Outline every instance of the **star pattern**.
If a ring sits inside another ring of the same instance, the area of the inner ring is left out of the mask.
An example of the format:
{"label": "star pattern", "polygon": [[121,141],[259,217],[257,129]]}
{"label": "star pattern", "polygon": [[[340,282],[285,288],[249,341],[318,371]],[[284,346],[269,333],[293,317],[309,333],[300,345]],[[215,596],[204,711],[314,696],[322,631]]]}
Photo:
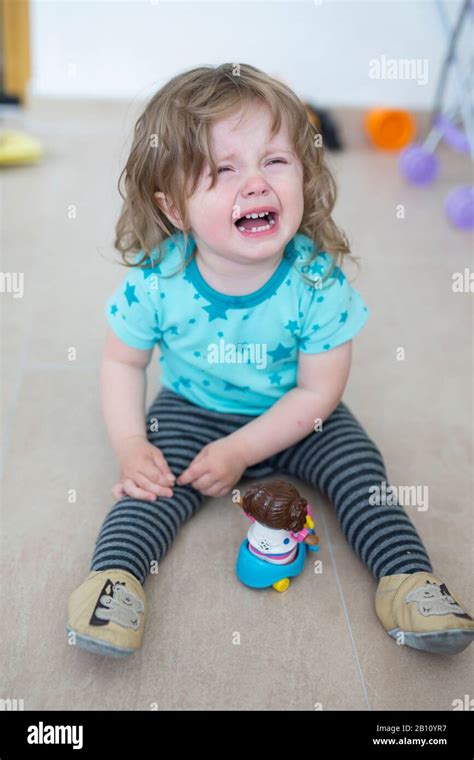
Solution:
{"label": "star pattern", "polygon": [[310,336],[305,336],[307,337],[301,337],[299,340],[299,346],[300,350],[306,350],[306,345],[309,340],[310,340]]}
{"label": "star pattern", "polygon": [[136,286],[132,285],[127,281],[126,286],[124,293],[128,306],[131,306],[134,302],[139,303],[139,299],[136,297],[135,292]]}
{"label": "star pattern", "polygon": [[282,380],[282,375],[278,373],[271,373],[269,376],[270,383],[280,385]]}
{"label": "star pattern", "polygon": [[329,279],[337,279],[340,285],[342,286],[346,280],[345,276],[338,266],[336,266],[331,274]]}
{"label": "star pattern", "polygon": [[[324,280],[319,290],[310,286],[297,274],[297,270],[321,278],[332,260],[324,251],[315,256],[312,242],[304,235],[299,234],[287,245],[292,263],[291,272],[265,295],[265,299],[245,309],[229,300],[218,300],[199,292],[185,268],[173,288],[174,278],[161,277],[165,269],[159,264],[145,269],[135,268],[108,303],[108,318],[126,343],[130,325],[134,327],[129,339],[131,346],[140,337],[144,344],[153,342],[160,345],[159,361],[166,373],[168,352],[173,372],[167,379],[175,391],[192,400],[195,388],[205,388],[210,408],[217,408],[216,398],[225,406],[224,397],[229,396],[230,409],[236,410],[231,398],[239,399],[242,410],[253,393],[258,394],[258,401],[249,401],[252,409],[267,392],[271,403],[294,385],[298,351],[313,353],[324,352],[348,340],[361,329],[367,317],[368,310],[339,267],[335,267],[329,279],[338,281],[337,295]],[[224,347],[223,360],[209,365],[208,346],[211,342]],[[175,246],[169,240],[166,254],[171,255]],[[152,274],[157,277],[159,288],[153,287]],[[150,304],[160,305],[153,313]],[[299,291],[298,299],[293,296],[297,287]],[[221,329],[212,330],[210,322]],[[232,352],[224,349],[233,344]],[[270,307],[269,303],[276,299],[277,303]],[[294,300],[300,308],[292,305]]]}
{"label": "star pattern", "polygon": [[289,330],[291,334],[295,333],[299,326],[298,322],[295,320],[289,320],[285,327],[285,329]]}
{"label": "star pattern", "polygon": [[143,272],[143,276],[145,280],[154,275],[159,275],[163,273],[159,264],[156,264],[154,267],[146,268],[142,270]]}
{"label": "star pattern", "polygon": [[274,350],[266,352],[272,357],[274,363],[284,358],[285,359],[290,357],[293,350],[293,346],[285,347],[280,342]]}
{"label": "star pattern", "polygon": [[203,307],[203,310],[207,312],[209,321],[210,322],[216,319],[222,319],[227,320],[227,308],[219,303],[213,303]]}

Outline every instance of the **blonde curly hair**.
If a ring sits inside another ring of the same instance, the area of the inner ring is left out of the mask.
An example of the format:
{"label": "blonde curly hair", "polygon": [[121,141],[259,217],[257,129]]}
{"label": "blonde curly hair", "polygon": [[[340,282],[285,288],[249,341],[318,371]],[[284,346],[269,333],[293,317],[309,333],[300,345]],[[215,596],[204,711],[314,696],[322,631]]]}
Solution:
{"label": "blonde curly hair", "polygon": [[[299,231],[311,238],[315,248],[308,265],[324,250],[334,257],[333,267],[323,278],[328,278],[336,266],[341,265],[344,256],[350,256],[348,239],[331,218],[337,194],[334,178],[326,164],[322,142],[315,139],[318,133],[311,123],[305,105],[287,85],[251,65],[226,63],[216,66],[201,66],[177,75],[165,84],[151,99],[137,120],[131,152],[118,180],[118,190],[124,202],[116,227],[115,248],[121,253],[124,265],[146,267],[158,265],[164,256],[159,246],[164,240],[178,231],[155,201],[155,192],[161,191],[183,222],[184,243],[187,251],[190,229],[187,211],[187,200],[194,193],[205,163],[210,167],[213,188],[217,180],[217,168],[211,149],[211,127],[216,120],[234,113],[252,103],[264,103],[272,116],[272,138],[279,130],[283,118],[286,122],[293,147],[303,166],[303,185],[304,211]],[[182,265],[182,270],[196,254],[196,248]],[[129,254],[144,253],[140,261],[135,254],[130,262]],[[314,286],[314,280],[302,276]],[[125,192],[120,188],[123,179]]]}

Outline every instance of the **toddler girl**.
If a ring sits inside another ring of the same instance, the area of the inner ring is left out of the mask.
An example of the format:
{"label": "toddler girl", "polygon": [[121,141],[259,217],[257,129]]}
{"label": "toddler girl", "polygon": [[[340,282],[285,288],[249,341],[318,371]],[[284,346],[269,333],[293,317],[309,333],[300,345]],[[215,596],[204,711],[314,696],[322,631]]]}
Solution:
{"label": "toddler girl", "polygon": [[[369,318],[367,306],[340,269],[344,258],[350,256],[347,240],[331,218],[337,192],[321,147],[301,100],[284,84],[250,65],[202,66],[176,76],[155,94],[137,121],[131,152],[124,171],[126,191],[115,244],[129,270],[105,307],[109,326],[100,373],[104,416],[120,469],[120,481],[112,488],[116,502],[101,525],[87,578],[69,597],[67,630],[71,643],[103,655],[128,656],[141,646],[146,612],[144,582],[154,563],[162,561],[182,523],[197,512],[205,496],[225,496],[243,479],[288,474],[323,492],[331,501],[348,542],[378,582],[374,608],[385,630],[396,641],[429,652],[460,653],[474,637],[474,622],[458,598],[435,576],[424,544],[401,505],[374,505],[370,487],[388,482],[381,453],[341,398],[350,372],[352,340]],[[156,344],[160,346],[161,388],[149,410],[144,414],[145,372]]]}

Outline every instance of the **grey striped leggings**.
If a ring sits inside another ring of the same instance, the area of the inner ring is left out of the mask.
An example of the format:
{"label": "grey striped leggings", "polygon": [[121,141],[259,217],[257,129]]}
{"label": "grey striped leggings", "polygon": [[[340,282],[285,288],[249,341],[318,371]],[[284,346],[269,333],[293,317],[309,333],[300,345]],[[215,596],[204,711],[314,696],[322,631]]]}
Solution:
{"label": "grey striped leggings", "polygon": [[[337,518],[349,543],[376,579],[386,575],[432,570],[428,555],[418,533],[401,505],[374,505],[370,500],[369,488],[384,481],[389,488],[383,460],[379,450],[342,400],[331,415],[324,421],[321,431],[314,432],[296,444],[248,468],[242,478],[264,478],[289,474],[324,493],[335,507]],[[167,552],[180,526],[198,510],[205,497],[189,484],[182,486],[174,484],[172,497],[160,497],[154,502],[128,497],[120,499],[106,516],[96,541],[90,570],[121,568],[133,573],[143,585],[153,561],[161,562]],[[195,405],[163,386],[147,413],[148,440],[162,450],[172,472],[177,476],[183,471],[206,444],[228,435],[252,420],[252,416],[211,411]],[[150,426],[151,418],[159,422]]]}

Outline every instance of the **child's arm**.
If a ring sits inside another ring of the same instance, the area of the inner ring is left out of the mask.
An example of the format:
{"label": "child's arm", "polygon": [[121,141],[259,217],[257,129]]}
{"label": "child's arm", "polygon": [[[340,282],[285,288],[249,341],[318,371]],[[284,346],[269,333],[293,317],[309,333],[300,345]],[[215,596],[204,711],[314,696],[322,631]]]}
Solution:
{"label": "child's arm", "polygon": [[263,414],[227,437],[239,447],[249,467],[281,451],[298,442],[310,434],[314,429],[316,419],[325,420],[334,411],[342,397],[349,376],[352,354],[352,340],[323,353],[311,354],[299,353],[298,365],[297,386],[288,392]]}
{"label": "child's arm", "polygon": [[172,484],[175,479],[161,450],[148,441],[145,423],[146,368],[151,360],[153,349],[138,349],[122,342],[109,327],[103,355],[100,374],[103,413],[112,446],[119,461],[119,481],[111,490],[117,501],[129,495],[134,498],[154,501],[159,497],[169,497],[173,495]]}
{"label": "child's arm", "polygon": [[137,349],[127,345],[117,337],[109,326],[103,352],[100,373],[102,411],[113,449],[118,456],[126,439],[136,436],[147,440],[145,425],[145,410],[146,368],[150,362],[153,349],[145,350]]}

